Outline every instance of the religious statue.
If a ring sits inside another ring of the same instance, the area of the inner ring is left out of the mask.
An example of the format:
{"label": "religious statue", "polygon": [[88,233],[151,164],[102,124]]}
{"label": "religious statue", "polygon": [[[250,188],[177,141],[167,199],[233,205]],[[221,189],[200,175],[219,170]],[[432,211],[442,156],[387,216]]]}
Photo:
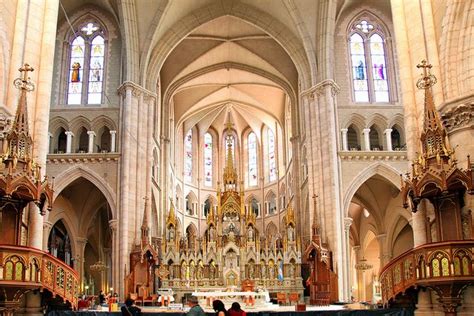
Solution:
{"label": "religious statue", "polygon": [[194,262],[192,262],[189,267],[189,275],[190,279],[195,279],[195,266]]}
{"label": "religious statue", "polygon": [[254,279],[255,275],[254,274],[254,266],[253,264],[249,264],[249,275],[248,273],[249,279]]}
{"label": "religious statue", "polygon": [[248,236],[248,240],[251,241],[255,240],[254,239],[254,230],[252,226],[249,226],[248,229],[248,233],[247,231]]}
{"label": "religious statue", "polygon": [[199,280],[203,279],[203,265],[201,261],[198,265],[197,270],[197,279]]}
{"label": "religious statue", "polygon": [[261,277],[262,279],[266,277],[266,268],[265,264],[261,264]]}
{"label": "religious statue", "polygon": [[173,227],[171,225],[168,231],[168,241],[173,241],[175,236],[175,232]]}
{"label": "religious statue", "polygon": [[294,241],[294,228],[290,225],[288,228],[288,241]]}
{"label": "religious statue", "polygon": [[290,273],[290,278],[294,278],[295,276],[295,266],[293,262],[290,266],[290,268],[289,275]]}
{"label": "religious statue", "polygon": [[80,75],[79,70],[81,67],[80,63],[78,62],[74,62],[72,66],[71,82],[80,82]]}
{"label": "religious statue", "polygon": [[212,225],[209,229],[209,241],[215,241],[215,227],[213,226]]}
{"label": "religious statue", "polygon": [[187,273],[186,274],[187,270],[187,267],[185,263],[183,262],[182,266],[181,267],[181,278],[182,280],[186,279]]}
{"label": "religious statue", "polygon": [[269,279],[274,279],[275,277],[275,272],[274,267],[272,264],[269,268]]}
{"label": "religious statue", "polygon": [[209,274],[209,278],[212,279],[214,279],[216,275],[216,267],[214,262],[211,262],[209,269],[210,270]]}

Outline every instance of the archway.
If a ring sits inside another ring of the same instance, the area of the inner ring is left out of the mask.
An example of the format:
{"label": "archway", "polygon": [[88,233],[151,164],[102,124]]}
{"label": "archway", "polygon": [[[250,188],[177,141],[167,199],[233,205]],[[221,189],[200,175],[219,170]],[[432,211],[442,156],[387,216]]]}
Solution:
{"label": "archway", "polygon": [[[99,188],[96,181],[92,182],[83,177],[74,178],[67,184],[61,185],[62,190],[58,192],[53,205],[54,211],[50,214],[48,219],[52,222],[58,221],[51,231],[49,244],[59,257],[67,262],[63,244],[55,245],[52,240],[53,236],[56,241],[65,240],[66,236],[75,243],[74,257],[69,260],[74,261],[74,267],[81,277],[81,291],[89,295],[96,295],[101,289],[106,293],[112,284],[112,232],[108,222],[113,218],[111,208],[105,195]],[[68,220],[66,227],[64,223],[63,218]],[[62,238],[57,238],[58,234]]]}

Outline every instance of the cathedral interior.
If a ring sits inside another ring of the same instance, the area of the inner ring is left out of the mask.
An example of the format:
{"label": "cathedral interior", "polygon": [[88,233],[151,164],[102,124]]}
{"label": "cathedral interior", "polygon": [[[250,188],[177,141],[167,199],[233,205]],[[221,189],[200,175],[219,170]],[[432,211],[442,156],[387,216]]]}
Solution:
{"label": "cathedral interior", "polygon": [[179,302],[197,288],[208,290],[227,289],[266,289],[275,299],[279,293],[295,293],[299,301],[322,306],[335,302],[366,302],[388,306],[412,306],[418,315],[472,315],[474,311],[474,230],[472,218],[474,184],[470,154],[474,154],[474,2],[470,0],[198,0],[0,0],[0,197],[0,229],[4,239],[0,247],[0,314],[14,311],[20,315],[40,315],[43,291],[60,296],[75,306],[80,295],[115,292],[121,297],[151,298],[161,289],[172,289]]}

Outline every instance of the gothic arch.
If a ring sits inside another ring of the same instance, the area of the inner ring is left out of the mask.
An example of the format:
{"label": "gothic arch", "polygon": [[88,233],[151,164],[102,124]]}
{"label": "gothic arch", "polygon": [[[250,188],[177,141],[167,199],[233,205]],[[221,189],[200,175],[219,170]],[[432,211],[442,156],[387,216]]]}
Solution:
{"label": "gothic arch", "polygon": [[106,127],[110,130],[117,130],[117,128],[115,122],[109,117],[105,115],[100,115],[92,120],[91,125],[92,130],[98,133],[101,128]]}
{"label": "gothic arch", "polygon": [[108,203],[110,207],[111,214],[113,219],[117,218],[116,206],[116,202],[115,200],[116,196],[114,191],[109,184],[104,181],[103,178],[98,175],[93,171],[83,166],[74,166],[66,170],[65,170],[58,175],[55,180],[55,184],[54,201],[67,186],[77,179],[81,177],[89,181],[95,185],[104,196]]}
{"label": "gothic arch", "polygon": [[79,132],[81,127],[84,127],[87,131],[91,131],[92,130],[91,123],[89,119],[81,115],[76,117],[70,122],[70,128],[71,130],[77,138],[79,136],[78,133]]}
{"label": "gothic arch", "polygon": [[[155,90],[160,70],[168,55],[181,40],[188,34],[198,27],[219,17],[226,15],[234,16],[261,29],[267,33],[278,42],[291,58],[300,76],[303,90],[310,88],[317,80],[311,75],[317,73],[315,55],[313,54],[307,54],[303,45],[286,26],[270,15],[256,8],[240,2],[231,2],[223,1],[202,7],[192,12],[175,23],[161,38],[157,39],[157,43],[149,53],[150,59],[143,64],[145,68],[140,72],[144,75],[141,80],[146,88],[150,90]],[[306,46],[311,46],[309,38],[305,42]],[[252,15],[246,13],[252,11]]]}
{"label": "gothic arch", "polygon": [[57,223],[62,222],[70,238],[71,254],[72,259],[77,254],[76,249],[76,238],[78,238],[78,232],[77,232],[73,229],[74,225],[72,223],[70,218],[68,217],[66,212],[64,212],[53,221],[49,221],[53,224],[48,229],[43,231],[43,232],[47,237],[45,241],[46,241],[46,245],[43,245],[44,249],[48,249],[48,244],[49,236],[51,232],[51,230]]}
{"label": "gothic arch", "polygon": [[377,162],[367,167],[356,175],[352,181],[349,185],[345,190],[343,203],[344,211],[345,216],[348,216],[349,206],[352,199],[354,195],[362,184],[375,175],[380,175],[397,188],[400,189],[400,177],[398,171],[392,167],[382,162]]}
{"label": "gothic arch", "polygon": [[369,128],[373,125],[377,126],[379,129],[379,131],[383,132],[383,130],[387,128],[388,124],[387,123],[387,119],[383,115],[376,113],[371,116],[366,126]]}

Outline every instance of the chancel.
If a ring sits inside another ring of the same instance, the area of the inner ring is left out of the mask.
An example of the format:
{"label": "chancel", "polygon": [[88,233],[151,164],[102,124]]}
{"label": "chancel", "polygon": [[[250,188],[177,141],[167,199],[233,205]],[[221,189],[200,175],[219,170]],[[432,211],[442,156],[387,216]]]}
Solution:
{"label": "chancel", "polygon": [[148,313],[182,309],[189,297],[211,312],[213,300],[222,300],[227,308],[235,301],[247,312],[389,308],[392,314],[412,310],[417,315],[474,315],[473,214],[474,179],[471,156],[474,151],[474,52],[473,1],[345,0],[201,0],[96,0],[0,0],[0,315],[36,315],[68,309],[115,311],[130,297]]}

